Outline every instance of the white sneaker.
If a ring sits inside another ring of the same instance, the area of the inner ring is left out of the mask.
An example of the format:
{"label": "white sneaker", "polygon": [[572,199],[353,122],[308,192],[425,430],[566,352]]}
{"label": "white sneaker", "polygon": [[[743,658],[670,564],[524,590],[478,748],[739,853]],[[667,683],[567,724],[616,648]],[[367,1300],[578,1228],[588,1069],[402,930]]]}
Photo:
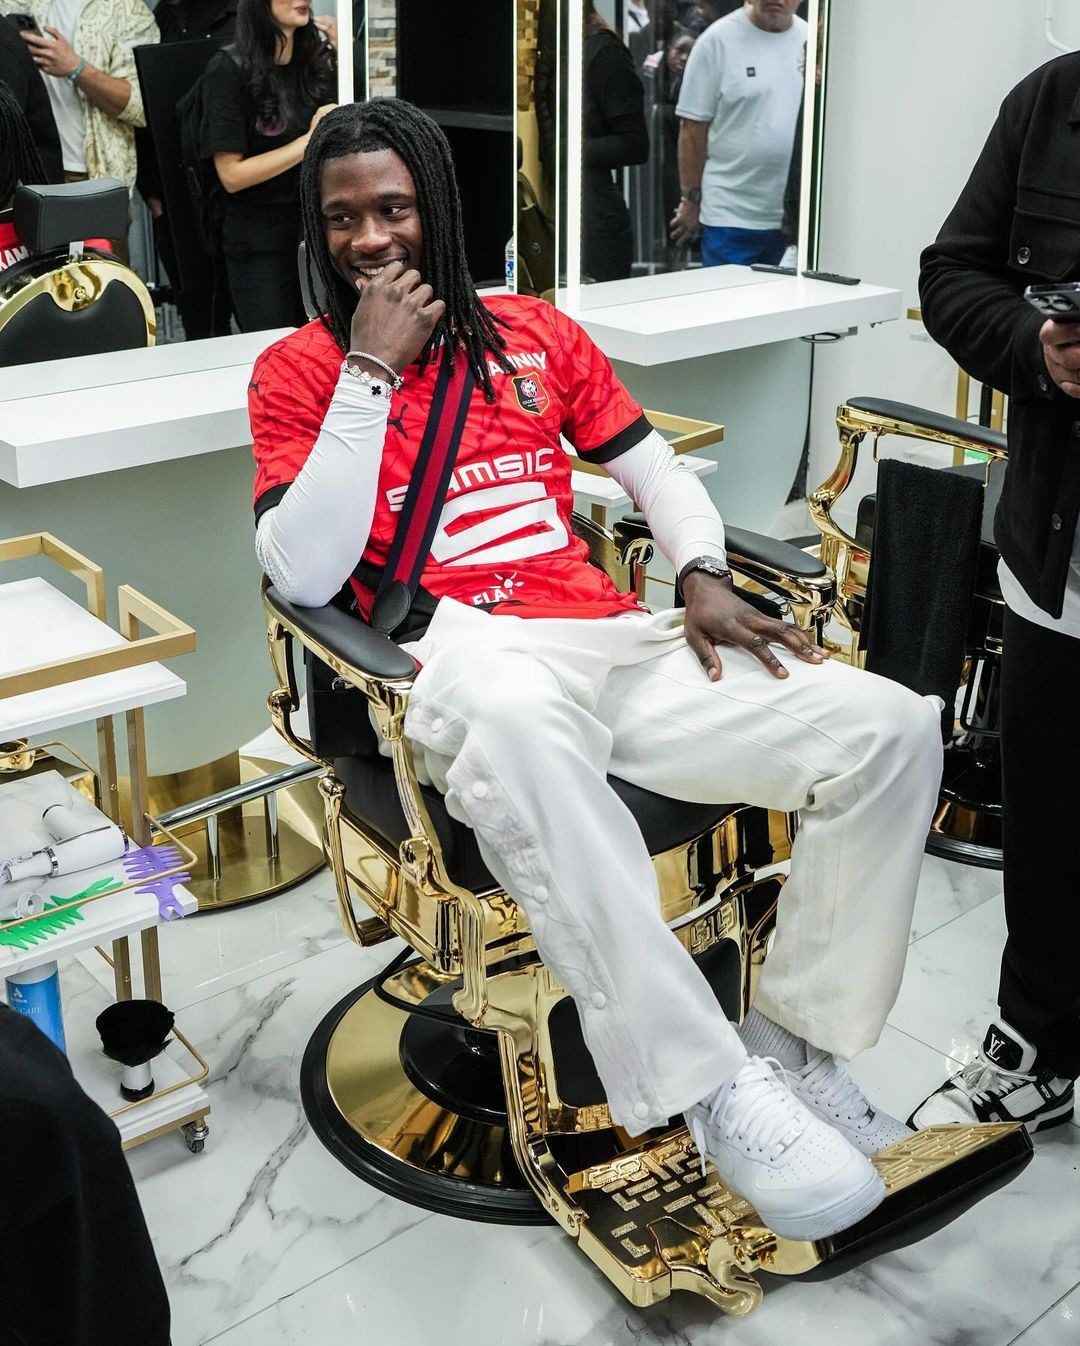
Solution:
{"label": "white sneaker", "polygon": [[686,1121],[703,1160],[708,1156],[731,1189],[753,1205],[763,1221],[776,1235],[795,1240],[819,1240],[857,1223],[877,1207],[885,1195],[884,1182],[871,1164],[843,1135],[808,1109],[783,1082],[783,1070],[777,1062],[751,1056],[731,1085],[686,1111]]}
{"label": "white sneaker", "polygon": [[786,1070],[787,1081],[792,1091],[812,1112],[841,1132],[861,1154],[870,1156],[889,1145],[912,1134],[912,1130],[901,1121],[875,1108],[834,1057],[822,1051],[814,1051],[805,1066],[798,1070]]}

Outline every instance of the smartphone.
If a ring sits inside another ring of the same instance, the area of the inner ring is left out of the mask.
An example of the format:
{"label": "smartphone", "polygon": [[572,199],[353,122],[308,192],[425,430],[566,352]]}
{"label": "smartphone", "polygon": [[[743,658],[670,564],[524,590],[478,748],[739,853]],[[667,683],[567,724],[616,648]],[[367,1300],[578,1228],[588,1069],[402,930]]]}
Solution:
{"label": "smartphone", "polygon": [[1028,286],[1024,292],[1024,298],[1045,317],[1064,322],[1080,322],[1080,282],[1071,282],[1050,285]]}
{"label": "smartphone", "polygon": [[13,13],[8,16],[17,28],[21,31],[29,31],[39,36],[43,36],[40,28],[35,18],[30,13]]}

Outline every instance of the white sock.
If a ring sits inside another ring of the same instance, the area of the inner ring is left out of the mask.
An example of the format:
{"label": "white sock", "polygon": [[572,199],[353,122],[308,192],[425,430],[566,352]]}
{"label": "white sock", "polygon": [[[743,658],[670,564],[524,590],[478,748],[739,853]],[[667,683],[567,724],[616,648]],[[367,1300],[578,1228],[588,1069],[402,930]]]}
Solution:
{"label": "white sock", "polygon": [[752,1007],[737,1031],[749,1054],[762,1057],[773,1057],[787,1070],[799,1070],[807,1064],[811,1049],[806,1040],[793,1034]]}

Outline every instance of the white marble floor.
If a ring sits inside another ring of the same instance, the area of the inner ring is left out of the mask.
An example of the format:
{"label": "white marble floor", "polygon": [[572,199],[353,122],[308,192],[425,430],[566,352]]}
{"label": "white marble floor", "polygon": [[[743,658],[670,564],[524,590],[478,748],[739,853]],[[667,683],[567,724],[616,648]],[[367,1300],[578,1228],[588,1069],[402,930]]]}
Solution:
{"label": "white marble floor", "polygon": [[[365,952],[345,941],[338,930],[327,874],[288,894],[244,909],[196,917],[165,933],[166,997],[211,1061],[211,1136],[201,1157],[190,1156],[177,1137],[161,1138],[129,1156],[173,1301],[175,1346],[296,1346],[392,1341],[398,1346],[667,1346],[716,1346],[720,1343],[879,1346],[1076,1346],[1080,1335],[1080,1127],[1064,1126],[1038,1141],[1036,1159],[1014,1182],[926,1241],[824,1283],[773,1282],[760,1309],[746,1321],[725,1318],[691,1295],[680,1295],[650,1311],[634,1311],[556,1229],[486,1227],[433,1216],[381,1195],[352,1177],[327,1154],[306,1127],[298,1096],[299,1060],[314,1025],[336,1000],[389,958],[388,946]],[[904,988],[881,1043],[857,1063],[856,1074],[882,1105],[902,1114],[946,1075],[953,1058],[970,1053],[992,1009],[1003,929],[999,875],[926,858]],[[77,1012],[71,998],[94,991],[88,968],[74,964],[65,977],[69,1022]]]}

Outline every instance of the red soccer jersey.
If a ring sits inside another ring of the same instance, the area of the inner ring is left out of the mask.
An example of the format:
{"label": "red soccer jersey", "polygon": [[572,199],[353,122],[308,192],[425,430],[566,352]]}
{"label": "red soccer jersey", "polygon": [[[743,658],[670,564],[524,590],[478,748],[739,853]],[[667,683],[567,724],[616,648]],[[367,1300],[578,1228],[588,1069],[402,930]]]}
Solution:
{"label": "red soccer jersey", "polygon": [[[446,499],[420,583],[429,594],[522,617],[598,617],[637,608],[635,596],[619,592],[604,573],[589,563],[587,546],[572,533],[572,459],[559,442],[562,434],[583,458],[607,462],[640,442],[652,429],[639,406],[620,383],[609,362],[578,325],[542,300],[500,295],[485,301],[490,311],[509,325],[503,329],[511,374],[489,362],[496,402],[487,404],[479,387],[473,394]],[[272,345],[257,361],[250,386],[249,405],[256,466],[254,495],[256,516],[279,501],[301,469],[316,440],[340,374],[342,351],[318,320]],[[404,387],[392,397],[371,532],[352,583],[362,617],[369,617],[377,571],[385,567],[429,413],[438,370],[435,363],[406,370]]]}

